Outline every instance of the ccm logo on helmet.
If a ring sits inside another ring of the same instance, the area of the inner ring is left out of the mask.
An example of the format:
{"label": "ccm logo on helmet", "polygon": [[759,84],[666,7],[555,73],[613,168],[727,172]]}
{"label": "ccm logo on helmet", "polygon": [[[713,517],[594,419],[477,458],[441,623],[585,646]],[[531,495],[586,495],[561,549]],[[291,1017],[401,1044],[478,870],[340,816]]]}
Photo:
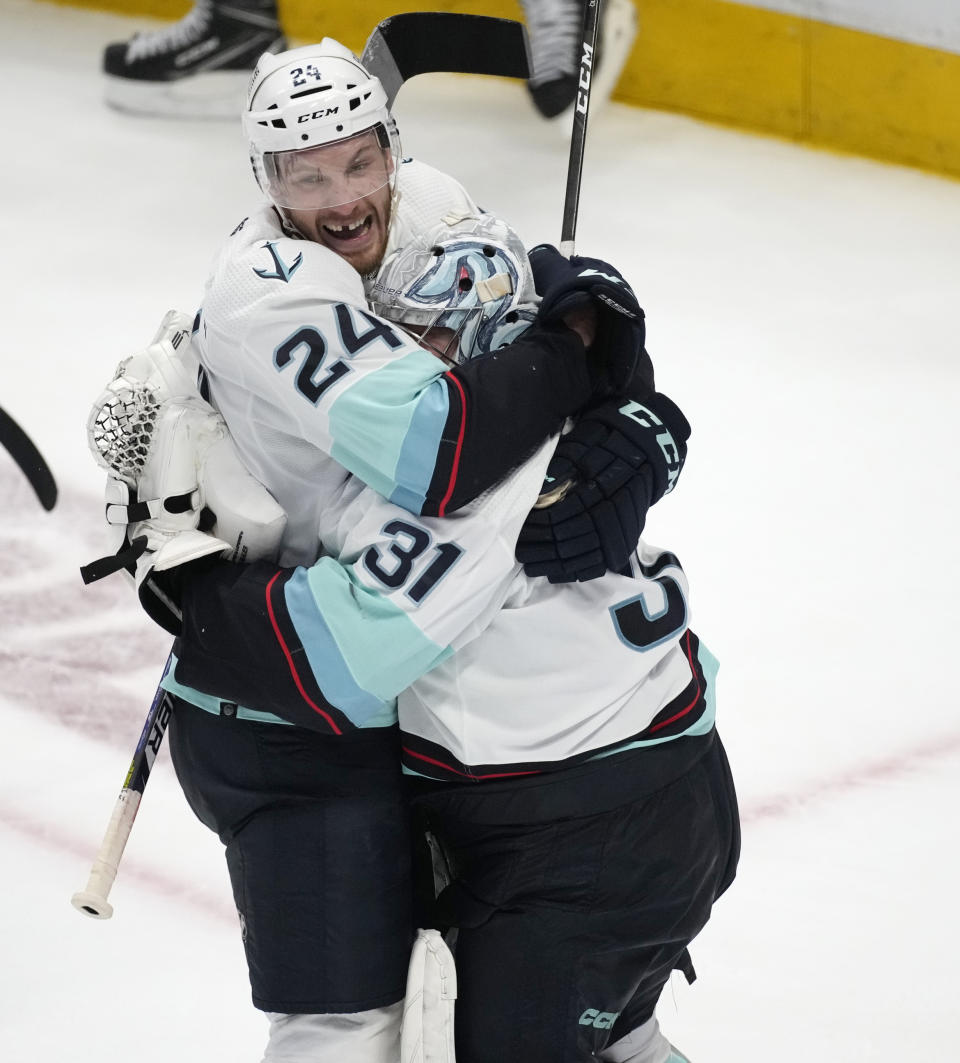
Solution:
{"label": "ccm logo on helmet", "polygon": [[326,117],[337,114],[339,110],[339,106],[326,108],[302,115],[298,117],[297,122],[300,123],[311,120]]}

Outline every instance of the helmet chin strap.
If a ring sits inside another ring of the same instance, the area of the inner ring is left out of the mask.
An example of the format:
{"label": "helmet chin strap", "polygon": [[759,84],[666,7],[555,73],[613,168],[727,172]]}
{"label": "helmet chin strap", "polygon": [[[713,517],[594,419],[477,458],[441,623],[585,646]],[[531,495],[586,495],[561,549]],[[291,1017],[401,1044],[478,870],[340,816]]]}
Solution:
{"label": "helmet chin strap", "polygon": [[388,207],[389,213],[386,227],[386,239],[384,245],[384,251],[380,261],[374,269],[367,276],[373,276],[378,272],[386,255],[392,229],[398,215],[401,196],[399,184],[399,167],[397,167],[395,174]]}
{"label": "helmet chin strap", "polygon": [[286,213],[287,208],[280,207],[272,203],[273,208],[279,217],[282,229],[286,235],[294,239],[310,239],[299,230],[291,218]]}
{"label": "helmet chin strap", "polygon": [[385,238],[383,252],[377,264],[370,270],[362,275],[364,281],[371,281],[376,277],[386,256],[391,232],[395,219],[398,215],[400,197],[399,182],[399,174],[396,170],[392,186],[390,198],[388,202],[388,215],[385,230]]}

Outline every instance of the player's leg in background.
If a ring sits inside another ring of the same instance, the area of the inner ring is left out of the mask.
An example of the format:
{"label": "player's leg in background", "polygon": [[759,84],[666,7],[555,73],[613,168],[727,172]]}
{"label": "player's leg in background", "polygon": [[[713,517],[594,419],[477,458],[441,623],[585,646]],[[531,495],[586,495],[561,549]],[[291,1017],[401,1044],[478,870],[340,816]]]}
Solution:
{"label": "player's leg in background", "polygon": [[350,1014],[296,1014],[266,1013],[270,1023],[268,1044],[260,1063],[341,1063],[358,1060],[368,1063],[397,1063],[400,1053],[398,1033],[403,1005],[400,1001],[392,1006]]}
{"label": "player's leg in background", "polygon": [[672,1046],[660,1029],[656,1017],[651,1018],[623,1037],[600,1052],[597,1058],[604,1063],[692,1063],[689,1059]]}
{"label": "player's leg in background", "polygon": [[218,716],[177,699],[170,725],[170,749],[177,775],[192,810],[223,841],[246,956],[254,1005],[271,1019],[265,1063],[394,1063],[399,1056],[400,1021],[412,937],[409,834],[395,731],[366,731],[354,736],[327,736],[291,726],[236,718],[236,705]]}
{"label": "player's leg in background", "polygon": [[192,10],[179,21],[153,31],[137,34],[128,41],[109,44],[104,52],[103,66],[106,82],[105,101],[120,110],[143,115],[235,119],[242,109],[245,88],[258,59],[264,51],[277,52],[287,47],[278,19],[277,0],[195,0]]}
{"label": "player's leg in background", "polygon": [[[528,87],[533,102],[543,116],[550,119],[570,115],[578,92],[585,0],[521,0],[530,43],[533,71]],[[598,38],[598,54],[594,59],[592,72],[591,111],[608,98],[616,85],[627,59],[637,31],[637,14],[632,0],[604,0]]]}
{"label": "player's leg in background", "polygon": [[[161,29],[137,34],[128,41],[109,44],[104,53],[103,65],[106,81],[105,101],[118,109],[142,115],[232,119],[240,111],[248,77],[262,51],[276,52],[288,47],[278,19],[277,0],[196,0],[190,12],[179,21]],[[530,40],[534,71],[528,85],[534,104],[545,118],[569,114],[577,97],[585,0],[521,0]],[[595,108],[610,96],[621,74],[636,35],[637,17],[633,0],[605,0],[592,72],[591,106]]]}
{"label": "player's leg in background", "polygon": [[603,1063],[692,1063],[689,1059],[667,1040],[663,1034],[655,1017],[651,1018],[600,1052],[596,1058]]}

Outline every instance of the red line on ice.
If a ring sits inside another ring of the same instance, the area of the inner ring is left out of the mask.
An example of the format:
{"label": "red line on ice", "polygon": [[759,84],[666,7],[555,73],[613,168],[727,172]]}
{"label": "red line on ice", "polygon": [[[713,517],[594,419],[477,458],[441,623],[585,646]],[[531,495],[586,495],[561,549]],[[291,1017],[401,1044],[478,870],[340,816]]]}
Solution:
{"label": "red line on ice", "polygon": [[[18,663],[29,671],[30,683],[19,683],[9,660],[0,672],[0,692],[12,700],[109,745],[125,747],[135,737],[146,706],[136,706],[120,691],[111,689],[105,679],[118,659],[146,666],[154,643],[158,671],[166,652],[164,640],[151,628],[136,628],[138,615],[130,591],[117,584],[100,592],[101,598],[83,592],[72,576],[52,589],[59,618],[82,616],[92,608],[116,607],[122,633],[128,621],[141,636],[119,656],[103,631],[86,637],[81,632],[60,637]],[[824,800],[851,793],[868,784],[893,781],[960,752],[960,732],[937,737],[885,757],[863,762],[786,792],[747,802],[740,811],[745,826],[789,818]],[[40,518],[25,482],[0,467],[0,490],[11,503],[0,530],[0,541],[17,548],[0,557],[0,586],[6,577],[18,577],[31,562],[41,568],[45,557],[35,537],[37,519],[56,526],[68,538],[85,540],[91,557],[97,550],[95,533],[100,503],[66,490],[53,514]],[[222,900],[209,897],[183,881],[124,856],[115,889],[122,891],[124,881],[133,881],[155,893],[222,920],[237,921],[226,890]],[[29,817],[21,809],[0,803],[0,823],[31,842],[79,858],[78,873],[84,877],[100,843],[100,837],[83,839],[57,826]],[[50,619],[51,605],[22,585],[5,603],[16,612],[19,622]],[[75,690],[66,698],[67,679],[80,675],[86,700]],[[86,712],[77,713],[80,700],[91,701]]]}
{"label": "red line on ice", "polygon": [[751,802],[741,809],[741,820],[748,825],[772,819],[784,818],[804,807],[830,797],[851,792],[867,784],[892,781],[936,761],[960,753],[960,733],[940,736],[925,743],[884,758],[852,766],[845,770],[787,792]]}
{"label": "red line on ice", "polygon": [[[125,855],[120,865],[116,886],[111,893],[111,903],[122,905],[123,881],[132,882],[166,898],[181,902],[198,912],[237,924],[236,912],[227,900],[212,897],[190,886],[180,879],[139,863]],[[84,840],[53,825],[25,814],[21,809],[0,806],[0,825],[22,836],[28,841],[59,853],[75,857],[80,861],[74,890],[81,890],[86,884],[86,876],[100,844],[100,836]],[[69,904],[70,896],[65,894],[64,903]]]}

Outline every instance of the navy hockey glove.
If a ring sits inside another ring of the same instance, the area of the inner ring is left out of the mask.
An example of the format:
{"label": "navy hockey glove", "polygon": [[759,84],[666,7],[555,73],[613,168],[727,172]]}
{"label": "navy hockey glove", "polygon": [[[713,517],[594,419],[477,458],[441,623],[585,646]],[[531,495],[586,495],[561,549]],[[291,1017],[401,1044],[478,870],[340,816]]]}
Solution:
{"label": "navy hockey glove", "polygon": [[542,298],[538,318],[545,324],[560,322],[566,313],[594,302],[598,313],[597,336],[591,350],[598,355],[596,387],[599,395],[621,395],[626,391],[644,347],[645,335],[644,314],[633,291],[619,272],[604,260],[574,256],[566,260],[553,245],[543,244],[531,249],[529,257],[537,292]]}
{"label": "navy hockey glove", "polygon": [[609,400],[585,412],[570,432],[561,438],[548,469],[544,490],[560,496],[554,504],[532,510],[520,532],[516,554],[529,576],[546,576],[551,583],[591,580],[609,571],[623,571],[634,552],[644,526],[647,510],[674,486],[684,463],[690,427],[680,409],[666,396],[655,392],[641,403],[635,400]]}

